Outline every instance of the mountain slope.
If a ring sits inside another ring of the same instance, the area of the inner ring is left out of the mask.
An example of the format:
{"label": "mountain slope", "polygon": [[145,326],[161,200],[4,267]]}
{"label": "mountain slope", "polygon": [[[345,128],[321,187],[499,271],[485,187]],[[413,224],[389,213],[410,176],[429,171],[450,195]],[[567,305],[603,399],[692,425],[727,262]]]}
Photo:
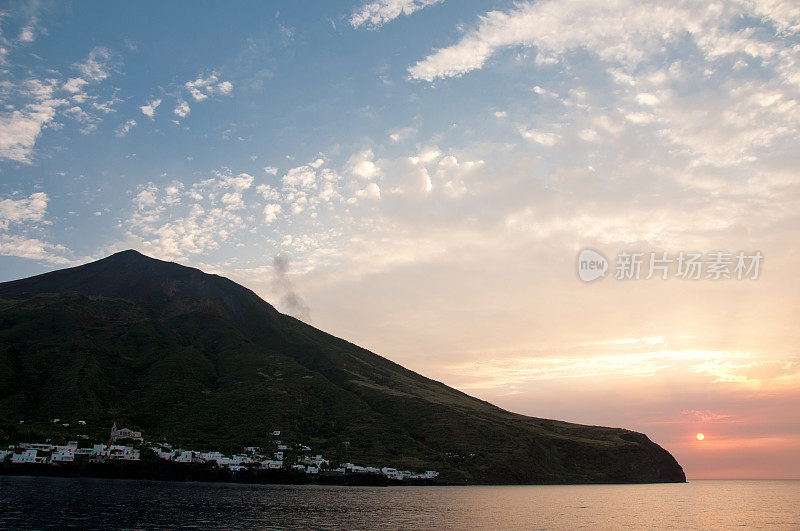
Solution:
{"label": "mountain slope", "polygon": [[114,421],[142,429],[150,439],[162,438],[199,448],[236,449],[244,445],[268,443],[271,429],[281,429],[283,439],[307,442],[330,457],[366,464],[384,463],[404,468],[440,470],[446,481],[469,483],[632,482],[685,481],[683,471],[671,455],[642,434],[620,429],[585,426],[513,414],[424,377],[357,346],[280,313],[249,290],[225,278],[126,251],[86,265],[0,284],[0,419],[8,432],[22,419],[84,418],[93,425],[108,426]]}

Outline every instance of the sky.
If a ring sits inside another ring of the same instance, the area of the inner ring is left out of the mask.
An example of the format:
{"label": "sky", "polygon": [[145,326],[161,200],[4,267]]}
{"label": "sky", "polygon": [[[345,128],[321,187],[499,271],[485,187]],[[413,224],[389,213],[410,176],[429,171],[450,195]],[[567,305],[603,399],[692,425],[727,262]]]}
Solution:
{"label": "sky", "polygon": [[[76,265],[128,248],[226,276],[252,289],[281,310],[434,379],[521,414],[640,430],[672,452],[691,478],[800,478],[800,257],[797,238],[800,226],[800,5],[784,0],[677,1],[581,0],[356,0],[245,2],[0,2],[0,282]],[[587,282],[578,258],[585,249],[604,270]]]}

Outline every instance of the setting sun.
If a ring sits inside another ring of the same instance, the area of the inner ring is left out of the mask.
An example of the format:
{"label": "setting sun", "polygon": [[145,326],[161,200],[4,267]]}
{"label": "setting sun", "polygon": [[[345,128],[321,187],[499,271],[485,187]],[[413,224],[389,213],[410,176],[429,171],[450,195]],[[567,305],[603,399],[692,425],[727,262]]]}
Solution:
{"label": "setting sun", "polygon": [[702,441],[705,438],[703,433],[697,433],[696,437],[698,441]]}

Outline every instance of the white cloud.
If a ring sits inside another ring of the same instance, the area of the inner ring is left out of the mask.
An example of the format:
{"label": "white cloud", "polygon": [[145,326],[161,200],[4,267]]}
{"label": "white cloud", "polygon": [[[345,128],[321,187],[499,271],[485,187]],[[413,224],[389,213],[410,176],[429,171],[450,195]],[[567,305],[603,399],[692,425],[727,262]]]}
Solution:
{"label": "white cloud", "polygon": [[274,176],[277,175],[278,169],[275,167],[269,166],[265,166],[264,169],[265,174]]}
{"label": "white cloud", "polygon": [[24,163],[28,163],[36,141],[44,126],[51,122],[55,116],[57,108],[68,103],[64,100],[52,98],[55,81],[51,80],[42,81],[33,79],[29,79],[21,84],[20,89],[22,97],[33,101],[18,109],[0,112],[0,159],[6,159]]}
{"label": "white cloud", "polygon": [[365,3],[351,14],[350,23],[355,29],[364,26],[369,29],[376,29],[402,15],[409,15],[423,8],[442,2],[444,0],[373,0]]}
{"label": "white cloud", "polygon": [[191,95],[194,99],[196,101],[202,101],[208,98],[208,95],[196,88],[190,88],[189,91]]}
{"label": "white cloud", "polygon": [[64,256],[68,250],[62,245],[48,243],[37,238],[28,237],[25,233],[31,230],[37,230],[48,223],[44,218],[47,211],[49,196],[43,192],[33,192],[29,196],[17,199],[10,197],[0,200],[0,255],[40,260],[59,265],[68,264],[72,262]]}
{"label": "white cloud", "polygon": [[190,112],[190,108],[187,102],[183,101],[179,101],[178,105],[177,105],[173,111],[174,114],[181,118],[185,118]]}
{"label": "white cloud", "polygon": [[425,165],[438,159],[441,155],[440,150],[435,146],[429,146],[424,148],[416,155],[410,158],[411,162],[416,165],[416,164],[420,164]]}
{"label": "white cloud", "polygon": [[79,106],[74,106],[62,111],[67,115],[79,122],[87,123],[93,121],[92,117],[87,113]]}
{"label": "white cloud", "polygon": [[223,194],[221,198],[221,202],[226,205],[225,209],[232,210],[239,210],[245,207],[241,192],[228,192]]}
{"label": "white cloud", "polygon": [[375,183],[369,183],[365,188],[356,192],[355,197],[359,199],[368,200],[378,200],[381,196],[380,191],[380,187]]}
{"label": "white cloud", "polygon": [[200,75],[193,81],[186,82],[184,86],[189,92],[192,97],[195,101],[204,101],[212,94],[231,95],[233,88],[233,84],[229,81],[220,81],[217,73],[213,72],[205,77]]}
{"label": "white cloud", "polygon": [[120,137],[124,137],[129,133],[131,129],[137,125],[137,121],[130,119],[119,125],[115,131],[116,136]]}
{"label": "white cloud", "polygon": [[90,52],[84,62],[73,65],[82,75],[86,79],[93,82],[99,82],[104,80],[109,77],[112,66],[112,55],[110,49],[100,46],[96,46]]}
{"label": "white cloud", "polygon": [[414,127],[405,127],[403,128],[393,129],[388,132],[390,140],[396,143],[406,139],[417,133],[417,129]]}
{"label": "white cloud", "polygon": [[306,193],[317,188],[319,184],[328,181],[335,181],[339,179],[338,174],[331,170],[323,167],[325,161],[321,157],[304,165],[289,169],[282,179],[284,190],[297,194],[299,192]]}
{"label": "white cloud", "polygon": [[33,42],[35,39],[34,29],[31,25],[27,25],[21,29],[18,39],[21,42],[27,42],[25,43]]}
{"label": "white cloud", "polygon": [[126,221],[128,237],[138,242],[142,249],[157,256],[174,259],[205,252],[218,248],[233,234],[244,230],[247,226],[239,212],[249,206],[242,195],[252,181],[245,173],[234,177],[227,169],[216,173],[211,177],[187,187],[183,183],[175,182],[162,188],[152,183],[142,186],[134,198],[135,211]]}
{"label": "white cloud", "polygon": [[217,86],[217,91],[221,94],[222,94],[226,95],[231,93],[233,89],[233,84],[229,81],[222,81],[224,82],[220,82]]}
{"label": "white cloud", "polygon": [[141,106],[140,107],[141,112],[146,116],[152,119],[154,118],[154,115],[157,108],[161,103],[162,100],[159,98],[157,98],[152,100],[146,104]]}
{"label": "white cloud", "polygon": [[63,89],[69,92],[74,93],[78,93],[82,91],[83,86],[87,85],[88,83],[87,81],[78,77],[74,77],[76,78],[71,78],[63,85]]}
{"label": "white cloud", "polygon": [[7,230],[10,224],[21,223],[28,221],[41,221],[46,213],[49,198],[44,192],[34,192],[28,198],[14,199],[8,198],[0,200],[0,230]]}
{"label": "white cloud", "polygon": [[17,257],[45,261],[57,265],[66,265],[73,262],[64,256],[69,251],[65,246],[58,244],[51,244],[36,238],[27,238],[23,236],[17,235],[0,234],[0,255]]}
{"label": "white cloud", "polygon": [[141,211],[145,209],[156,205],[156,195],[158,192],[158,188],[152,183],[148,183],[145,187],[140,190],[135,199],[136,201],[138,210]]}
{"label": "white cloud", "polygon": [[[82,124],[79,132],[85,135],[95,131],[100,120],[91,110],[107,113],[114,112],[113,105],[120,100],[115,96],[105,101],[97,101],[97,97],[84,91],[89,84],[106,80],[114,67],[113,55],[106,47],[94,47],[83,62],[71,65],[80,73],[80,77],[70,77],[64,82],[55,69],[47,69],[47,77],[30,77],[23,79],[9,79],[1,94],[3,106],[0,112],[0,160],[6,159],[28,164],[32,162],[31,157],[38,139],[45,128],[60,128],[64,125],[56,120],[59,108],[64,107],[64,115]],[[57,90],[68,93],[68,100],[56,96]],[[32,76],[31,70],[27,70],[26,75]]]}
{"label": "white cloud", "polygon": [[279,196],[278,191],[266,184],[257,185],[256,189],[257,193],[262,196],[266,200],[278,200]]}
{"label": "white cloud", "polygon": [[99,102],[92,102],[92,107],[96,110],[100,111],[105,114],[116,112],[113,106],[121,100],[114,98],[110,99],[105,101]]}
{"label": "white cloud", "polygon": [[349,158],[348,163],[353,174],[361,178],[369,180],[379,175],[380,171],[373,161],[374,154],[373,154],[372,150],[367,150],[354,154]]}
{"label": "white cloud", "polygon": [[277,218],[281,211],[281,205],[274,203],[270,203],[265,206],[263,211],[264,215],[264,219],[267,224],[273,223]]}
{"label": "white cloud", "polygon": [[657,96],[651,93],[641,93],[636,96],[637,102],[643,105],[648,106],[654,106],[658,104],[660,100]]}
{"label": "white cloud", "polygon": [[253,176],[246,173],[241,173],[236,176],[228,176],[223,178],[222,181],[223,186],[232,187],[235,191],[240,192],[249,188],[252,186],[254,180]]}
{"label": "white cloud", "polygon": [[538,53],[558,57],[570,50],[587,49],[606,62],[623,65],[629,71],[647,57],[662,52],[667,46],[679,44],[688,35],[708,57],[745,53],[755,57],[766,57],[773,54],[774,48],[746,31],[728,30],[742,14],[749,13],[790,31],[797,27],[797,10],[784,2],[736,2],[700,5],[690,2],[663,3],[626,0],[615,2],[595,2],[591,0],[546,1],[521,3],[508,11],[491,11],[480,17],[477,26],[465,34],[456,44],[437,50],[408,69],[412,78],[427,81],[461,75],[484,66],[488,59],[507,47],[535,47]]}
{"label": "white cloud", "polygon": [[544,132],[536,130],[522,130],[521,133],[524,138],[548,147],[553,146],[558,142],[561,137],[554,133]]}

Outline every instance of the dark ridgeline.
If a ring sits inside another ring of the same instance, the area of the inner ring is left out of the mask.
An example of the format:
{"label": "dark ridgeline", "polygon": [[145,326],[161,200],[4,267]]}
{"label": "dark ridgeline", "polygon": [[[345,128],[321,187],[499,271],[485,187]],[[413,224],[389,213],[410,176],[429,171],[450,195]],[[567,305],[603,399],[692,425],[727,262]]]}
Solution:
{"label": "dark ridgeline", "polygon": [[580,425],[513,414],[408,370],[384,358],[281,313],[251,291],[227,279],[173,263],[152,259],[130,249],[86,265],[0,284],[0,430],[12,435],[22,419],[82,418],[95,426],[110,426],[114,420],[142,430],[149,440],[165,439],[197,449],[237,450],[246,445],[269,445],[271,429],[280,429],[284,440],[304,442],[330,458],[364,464],[383,464],[400,468],[439,470],[443,481],[455,483],[546,483],[685,482],[683,470],[669,453],[642,434],[622,429]]}

